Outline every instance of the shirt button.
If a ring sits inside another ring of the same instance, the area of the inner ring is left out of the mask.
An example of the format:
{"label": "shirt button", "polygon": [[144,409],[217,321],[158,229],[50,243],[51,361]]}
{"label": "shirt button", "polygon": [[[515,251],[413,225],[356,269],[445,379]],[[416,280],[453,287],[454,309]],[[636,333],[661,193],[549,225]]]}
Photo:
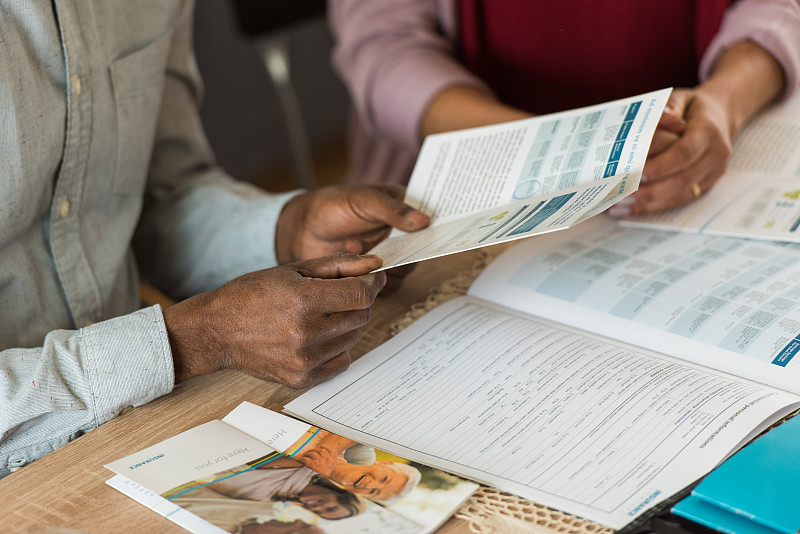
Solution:
{"label": "shirt button", "polygon": [[27,458],[21,457],[10,457],[8,463],[9,472],[13,472],[17,471],[23,467],[28,464]]}
{"label": "shirt button", "polygon": [[76,95],[80,95],[82,86],[81,84],[81,80],[79,76],[76,76],[74,80],[74,88]]}
{"label": "shirt button", "polygon": [[66,199],[61,202],[59,209],[59,215],[63,218],[68,216],[70,212],[71,207],[71,203],[67,200]]}

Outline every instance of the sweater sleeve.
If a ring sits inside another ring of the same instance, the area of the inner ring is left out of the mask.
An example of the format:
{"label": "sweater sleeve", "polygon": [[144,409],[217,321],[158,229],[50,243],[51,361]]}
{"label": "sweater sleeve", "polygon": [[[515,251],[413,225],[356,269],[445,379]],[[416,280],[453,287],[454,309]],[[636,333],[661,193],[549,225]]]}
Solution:
{"label": "sweater sleeve", "polygon": [[377,2],[358,0],[329,0],[330,21],[336,41],[333,57],[335,67],[349,89],[356,108],[366,130],[372,135],[400,142],[411,148],[418,148],[421,142],[419,134],[423,116],[433,98],[439,93],[452,86],[472,86],[488,92],[488,88],[454,58],[454,44],[442,32],[436,0],[384,0]]}
{"label": "sweater sleeve", "polygon": [[781,97],[786,98],[795,91],[800,81],[800,3],[794,0],[741,0],[735,4],[726,12],[719,31],[708,47],[700,63],[699,74],[701,80],[707,80],[720,53],[738,41],[751,40],[765,49],[776,59],[783,69],[786,83]]}

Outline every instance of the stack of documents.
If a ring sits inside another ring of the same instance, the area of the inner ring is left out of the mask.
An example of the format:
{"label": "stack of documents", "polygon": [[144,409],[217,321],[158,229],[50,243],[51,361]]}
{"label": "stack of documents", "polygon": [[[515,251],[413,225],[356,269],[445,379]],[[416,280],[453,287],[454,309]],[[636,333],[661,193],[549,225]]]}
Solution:
{"label": "stack of documents", "polygon": [[793,534],[800,530],[800,465],[797,461],[797,445],[800,441],[800,419],[794,418],[778,427],[745,448],[716,469],[695,488],[690,496],[677,504],[672,511],[676,514],[723,532],[766,534],[780,533]]}

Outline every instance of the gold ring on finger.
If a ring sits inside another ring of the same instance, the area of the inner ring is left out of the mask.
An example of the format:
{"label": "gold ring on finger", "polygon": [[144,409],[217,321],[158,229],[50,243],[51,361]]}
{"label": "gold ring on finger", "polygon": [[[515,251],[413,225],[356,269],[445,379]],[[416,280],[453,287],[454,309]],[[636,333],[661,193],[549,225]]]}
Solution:
{"label": "gold ring on finger", "polygon": [[693,194],[695,198],[699,197],[702,193],[702,189],[698,183],[692,183],[691,187],[692,191]]}

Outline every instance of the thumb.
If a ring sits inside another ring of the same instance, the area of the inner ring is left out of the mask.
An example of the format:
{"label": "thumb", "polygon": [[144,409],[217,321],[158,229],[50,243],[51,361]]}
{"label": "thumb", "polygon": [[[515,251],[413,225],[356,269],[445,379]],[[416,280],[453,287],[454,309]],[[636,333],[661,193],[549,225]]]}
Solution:
{"label": "thumb", "polygon": [[664,111],[659,121],[659,127],[678,135],[682,134],[685,127],[685,121],[684,116],[690,97],[690,93],[683,91],[673,91],[667,103]]}
{"label": "thumb", "polygon": [[383,223],[406,232],[411,232],[427,227],[430,221],[428,216],[406,204],[398,198],[396,189],[391,190],[385,187],[380,186],[361,189],[352,200],[352,205],[357,214],[364,219]]}
{"label": "thumb", "polygon": [[382,259],[374,255],[354,255],[339,252],[330,256],[301,261],[286,265],[300,274],[304,277],[330,279],[361,276],[381,267],[383,263]]}

